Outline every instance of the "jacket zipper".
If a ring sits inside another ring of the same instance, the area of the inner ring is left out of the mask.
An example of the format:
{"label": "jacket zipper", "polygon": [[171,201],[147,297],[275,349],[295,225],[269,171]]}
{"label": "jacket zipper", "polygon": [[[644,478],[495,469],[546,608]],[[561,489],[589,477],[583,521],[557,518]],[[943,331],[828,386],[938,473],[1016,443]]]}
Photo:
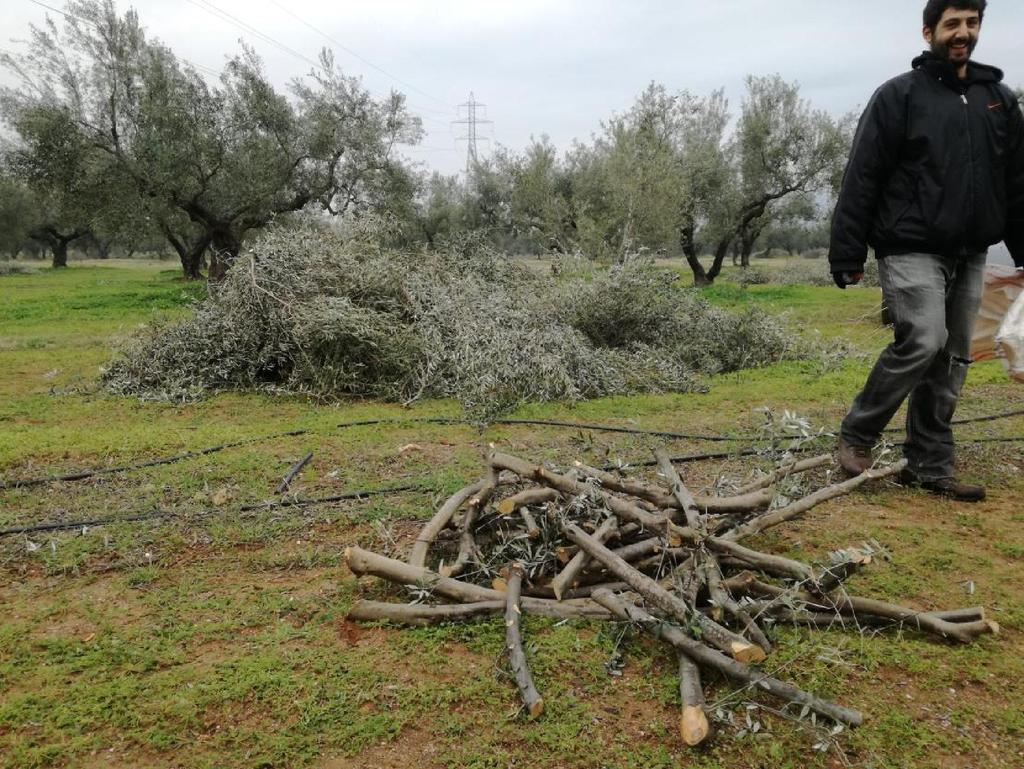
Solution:
{"label": "jacket zipper", "polygon": [[965,130],[967,138],[968,155],[969,203],[967,221],[972,221],[975,211],[975,175],[973,157],[973,142],[971,134],[971,130],[969,114],[969,102],[965,91],[961,96],[964,107]]}

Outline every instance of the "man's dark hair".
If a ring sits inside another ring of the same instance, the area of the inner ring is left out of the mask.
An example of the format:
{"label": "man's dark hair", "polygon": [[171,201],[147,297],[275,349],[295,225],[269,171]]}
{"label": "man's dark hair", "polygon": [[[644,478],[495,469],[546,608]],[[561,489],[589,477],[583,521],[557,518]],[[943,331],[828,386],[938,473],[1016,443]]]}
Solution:
{"label": "man's dark hair", "polygon": [[987,0],[928,0],[923,13],[924,27],[934,30],[946,9],[951,7],[957,10],[977,10],[979,14],[979,21],[983,20],[984,13],[987,6]]}

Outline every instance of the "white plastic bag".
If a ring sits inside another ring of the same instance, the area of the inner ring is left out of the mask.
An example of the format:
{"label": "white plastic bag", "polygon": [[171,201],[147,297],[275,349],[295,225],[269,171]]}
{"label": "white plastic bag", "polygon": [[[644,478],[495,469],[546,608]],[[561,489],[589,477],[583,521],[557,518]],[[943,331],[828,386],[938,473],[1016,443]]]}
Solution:
{"label": "white plastic bag", "polygon": [[1016,381],[1024,383],[1024,292],[1021,292],[1010,307],[995,336],[995,352],[1002,360],[1011,378]]}
{"label": "white plastic bag", "polygon": [[974,327],[970,356],[973,361],[997,358],[995,338],[1013,303],[1024,289],[1024,274],[1012,267],[999,265],[990,265],[986,267],[983,296]]}

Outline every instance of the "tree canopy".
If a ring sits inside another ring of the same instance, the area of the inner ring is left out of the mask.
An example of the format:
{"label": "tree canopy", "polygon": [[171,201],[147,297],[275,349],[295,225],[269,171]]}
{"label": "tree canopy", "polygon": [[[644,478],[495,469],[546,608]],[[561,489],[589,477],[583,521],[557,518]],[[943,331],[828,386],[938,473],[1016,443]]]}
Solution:
{"label": "tree canopy", "polygon": [[247,233],[272,221],[277,216],[315,206],[331,212],[349,212],[373,205],[373,195],[395,175],[394,144],[418,142],[421,132],[419,120],[407,111],[404,97],[396,92],[378,101],[356,79],[343,75],[326,49],[320,54],[319,67],[306,78],[293,81],[287,94],[279,93],[267,79],[257,54],[247,46],[228,60],[215,85],[157,40],[148,38],[134,10],[119,15],[112,0],[72,0],[61,28],[52,20],[31,29],[27,53],[19,58],[4,54],[2,61],[20,75],[21,85],[2,92],[3,115],[20,138],[8,151],[10,165],[42,199],[53,201],[67,227],[81,232],[135,225],[134,216],[155,224],[180,253],[186,274],[195,278],[204,249],[211,247],[211,276],[221,276],[236,256]]}

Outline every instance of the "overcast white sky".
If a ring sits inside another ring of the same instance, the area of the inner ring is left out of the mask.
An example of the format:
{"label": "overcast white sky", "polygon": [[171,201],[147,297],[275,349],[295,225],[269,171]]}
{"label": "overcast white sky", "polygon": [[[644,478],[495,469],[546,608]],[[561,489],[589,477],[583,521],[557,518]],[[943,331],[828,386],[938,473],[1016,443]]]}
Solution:
{"label": "overcast white sky", "polygon": [[[625,110],[650,80],[702,94],[723,86],[735,108],[740,105],[744,75],[778,73],[801,84],[804,97],[835,115],[862,106],[879,83],[909,68],[910,59],[921,50],[921,0],[519,0],[336,0],[330,3],[295,0],[137,0],[133,4],[150,36],[161,38],[181,57],[219,71],[226,54],[236,51],[240,37],[257,48],[273,81],[280,85],[309,71],[309,63],[239,26],[245,24],[311,60],[322,46],[331,47],[346,73],[361,76],[369,89],[380,94],[393,87],[405,93],[429,132],[421,145],[407,155],[443,172],[456,172],[465,165],[465,143],[456,141],[465,127],[451,124],[472,90],[493,123],[480,128],[480,135],[514,149],[522,148],[532,135],[548,134],[562,150],[575,138],[586,140],[612,112]],[[1024,1],[991,0],[975,58],[1004,68],[1009,84],[1024,85]],[[3,22],[0,47],[16,50],[30,23],[40,23],[49,11],[30,0],[0,0]],[[44,1],[63,9],[61,0]]]}

